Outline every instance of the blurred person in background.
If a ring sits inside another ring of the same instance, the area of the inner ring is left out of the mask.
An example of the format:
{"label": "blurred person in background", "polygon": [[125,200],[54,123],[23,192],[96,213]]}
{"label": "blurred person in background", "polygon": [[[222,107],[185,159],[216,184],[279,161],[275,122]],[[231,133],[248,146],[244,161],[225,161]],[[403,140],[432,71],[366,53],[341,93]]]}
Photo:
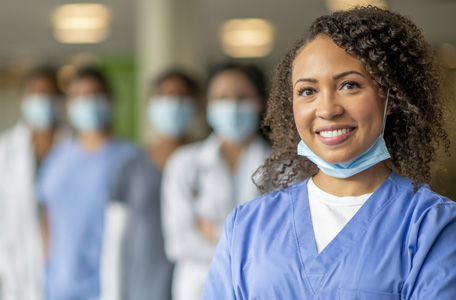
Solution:
{"label": "blurred person in background", "polygon": [[[172,70],[165,73],[153,84],[151,96],[148,102],[147,111],[148,118],[156,133],[156,140],[146,148],[127,160],[119,170],[115,177],[112,192],[113,203],[109,208],[106,220],[107,224],[106,228],[117,229],[106,231],[106,239],[104,256],[112,256],[104,262],[103,272],[110,280],[104,283],[104,299],[153,300],[162,300],[171,299],[171,280],[173,266],[165,256],[161,220],[160,197],[160,188],[163,168],[170,155],[179,147],[187,143],[199,109],[199,90],[196,81],[181,71]],[[121,290],[108,292],[119,285]]]}
{"label": "blurred person in background", "polygon": [[166,254],[175,264],[173,279],[172,295],[174,300],[187,300],[200,299],[206,275],[226,218],[230,211],[244,200],[259,196],[259,192],[251,179],[252,173],[262,164],[269,153],[271,147],[259,132],[260,120],[265,105],[266,95],[264,87],[264,75],[255,67],[229,64],[220,67],[210,76],[207,94],[207,120],[214,132],[203,141],[190,144],[177,149],[170,158],[165,168],[162,184],[162,204]]}
{"label": "blurred person in background", "polygon": [[68,136],[69,132],[64,130],[61,122],[62,118],[63,98],[56,82],[56,75],[53,69],[42,68],[32,73],[26,80],[23,87],[21,103],[22,118],[11,128],[0,135],[0,283],[0,299],[34,300],[42,298],[43,247],[38,217],[39,215],[35,192],[35,176],[43,158],[54,144]]}
{"label": "blurred person in background", "polygon": [[108,202],[112,175],[118,165],[136,150],[132,144],[114,137],[111,126],[114,99],[105,77],[97,69],[84,69],[79,72],[69,85],[67,99],[67,111],[69,119],[76,132],[76,137],[54,148],[43,163],[39,176],[37,186],[38,199],[45,209],[44,226],[50,232],[46,287],[47,291],[47,299],[55,300],[92,299],[100,299],[100,260],[105,208]]}

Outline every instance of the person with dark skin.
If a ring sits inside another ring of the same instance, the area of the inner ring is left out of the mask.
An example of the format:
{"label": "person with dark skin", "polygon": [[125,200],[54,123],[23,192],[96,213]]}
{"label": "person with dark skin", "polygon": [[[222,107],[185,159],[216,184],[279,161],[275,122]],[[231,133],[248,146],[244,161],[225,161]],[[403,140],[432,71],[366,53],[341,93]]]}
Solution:
{"label": "person with dark skin", "polygon": [[109,86],[104,76],[99,70],[89,68],[79,71],[69,85],[67,99],[67,111],[69,119],[76,132],[75,138],[53,148],[43,163],[38,179],[37,188],[38,199],[46,211],[45,224],[49,232],[49,251],[46,276],[47,299],[100,299],[100,262],[105,208],[109,199],[109,190],[113,179],[112,175],[122,162],[135,152],[135,147],[130,143],[116,138],[111,130],[114,100]]}
{"label": "person with dark skin", "polygon": [[0,281],[2,285],[0,293],[0,298],[11,299],[42,299],[41,276],[43,265],[43,254],[35,191],[35,176],[44,157],[55,144],[69,136],[69,131],[65,130],[62,121],[63,98],[57,83],[55,70],[47,68],[42,68],[31,73],[26,79],[23,86],[21,104],[21,119],[11,128],[7,130],[0,135],[0,199],[0,216],[2,232],[0,242],[0,259],[5,265],[0,266]]}
{"label": "person with dark skin", "polygon": [[269,154],[270,146],[259,132],[260,120],[265,105],[266,93],[264,89],[264,76],[257,67],[232,64],[219,66],[209,77],[207,91],[207,120],[213,131],[207,138],[202,141],[183,146],[174,152],[165,166],[162,184],[162,201],[164,238],[167,257],[175,263],[173,278],[172,295],[174,300],[200,299],[209,264],[222,230],[224,220],[231,210],[243,199],[258,196],[259,192],[249,179],[255,170]]}
{"label": "person with dark skin", "polygon": [[278,67],[274,80],[265,123],[270,128],[275,150],[255,175],[256,182],[262,190],[276,190],[235,209],[226,221],[224,232],[211,265],[202,299],[444,299],[456,299],[456,203],[430,190],[427,184],[431,180],[430,163],[436,160],[437,151],[441,146],[448,152],[449,147],[446,120],[448,94],[444,88],[442,73],[431,48],[416,25],[408,18],[385,9],[368,6],[337,12],[317,18],[306,34],[286,55]]}
{"label": "person with dark skin", "polygon": [[160,206],[161,182],[163,168],[171,154],[178,148],[189,142],[192,128],[197,116],[198,108],[201,104],[198,85],[196,81],[184,72],[176,70],[171,70],[161,75],[153,84],[151,94],[147,104],[147,116],[156,134],[155,138],[151,143],[127,160],[116,173],[111,192],[111,202],[107,217],[108,224],[105,228],[117,228],[107,233],[105,270],[109,280],[103,285],[107,288],[105,299],[160,300],[171,299],[171,281],[173,266],[167,259],[164,252],[164,245],[161,222],[161,210]]}

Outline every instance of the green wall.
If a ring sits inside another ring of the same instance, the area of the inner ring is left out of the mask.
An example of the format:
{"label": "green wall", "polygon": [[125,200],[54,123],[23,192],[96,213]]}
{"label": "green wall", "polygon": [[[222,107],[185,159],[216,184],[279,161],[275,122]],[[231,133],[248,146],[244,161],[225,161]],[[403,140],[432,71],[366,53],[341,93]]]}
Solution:
{"label": "green wall", "polygon": [[133,56],[104,56],[100,57],[101,61],[101,68],[108,78],[114,92],[116,105],[114,119],[114,131],[118,136],[130,139],[136,141],[139,139],[138,105],[136,77],[136,63]]}

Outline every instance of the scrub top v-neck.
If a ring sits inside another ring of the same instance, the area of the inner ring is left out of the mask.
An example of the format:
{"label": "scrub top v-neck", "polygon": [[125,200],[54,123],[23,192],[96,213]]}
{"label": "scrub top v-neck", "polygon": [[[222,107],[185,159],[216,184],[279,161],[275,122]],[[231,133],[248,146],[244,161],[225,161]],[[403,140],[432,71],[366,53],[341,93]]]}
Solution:
{"label": "scrub top v-neck", "polygon": [[434,193],[424,184],[414,193],[414,185],[407,179],[393,172],[388,178],[374,193],[319,255],[316,249],[307,196],[307,180],[284,190],[271,193],[238,207],[227,219],[224,232],[211,265],[202,299],[357,299],[382,300],[405,299],[456,299],[456,245],[455,241],[456,223],[456,204],[450,200]]}
{"label": "scrub top v-neck", "polygon": [[315,296],[319,294],[325,280],[333,269],[337,267],[338,262],[352,249],[358,239],[377,215],[394,197],[388,198],[378,196],[384,194],[388,186],[384,184],[372,195],[345,226],[323,250],[318,255],[315,243],[309,242],[315,240],[313,227],[308,202],[302,200],[307,198],[307,184],[304,184],[301,189],[295,189],[295,193],[291,193],[291,199],[295,208],[294,219],[296,226],[296,235],[305,274],[307,278],[307,284]]}

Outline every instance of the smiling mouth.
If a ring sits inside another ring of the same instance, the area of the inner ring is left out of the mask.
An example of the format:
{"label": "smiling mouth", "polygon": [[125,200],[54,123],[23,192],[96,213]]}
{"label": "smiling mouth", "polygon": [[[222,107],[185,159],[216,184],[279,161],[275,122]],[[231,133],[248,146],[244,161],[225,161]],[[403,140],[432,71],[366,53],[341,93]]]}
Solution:
{"label": "smiling mouth", "polygon": [[326,130],[318,132],[321,136],[326,138],[337,137],[346,134],[355,129],[356,128],[341,128],[343,129],[331,130]]}

